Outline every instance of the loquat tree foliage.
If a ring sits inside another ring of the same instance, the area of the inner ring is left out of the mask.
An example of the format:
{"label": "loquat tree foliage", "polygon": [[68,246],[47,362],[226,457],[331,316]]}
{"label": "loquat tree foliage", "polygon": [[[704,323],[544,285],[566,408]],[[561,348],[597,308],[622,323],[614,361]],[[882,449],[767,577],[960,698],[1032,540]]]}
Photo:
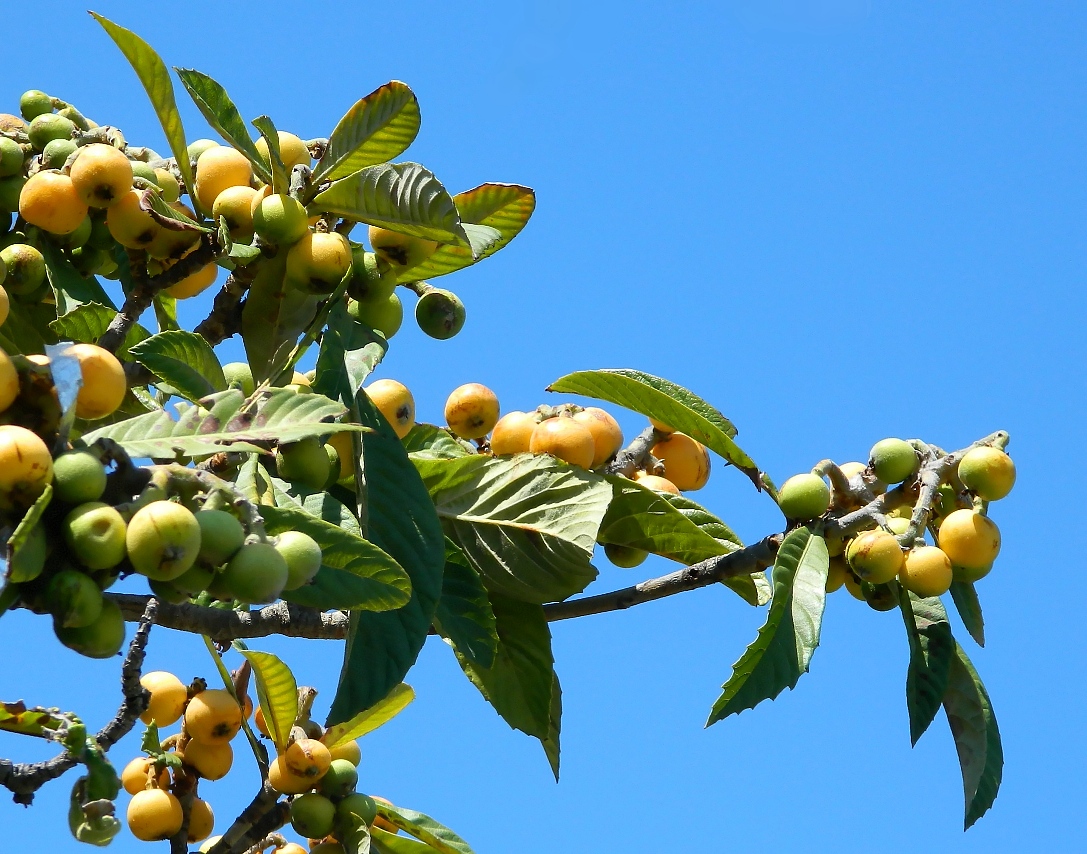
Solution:
{"label": "loquat tree foliage", "polygon": [[[390,378],[367,383],[403,322],[402,294],[413,293],[418,326],[438,340],[457,335],[466,309],[454,293],[428,283],[479,262],[512,242],[534,212],[532,189],[495,182],[453,196],[426,167],[399,159],[420,130],[419,104],[407,85],[392,81],[355,103],[324,138],[302,140],[261,115],[248,127],[223,87],[201,71],[174,69],[183,87],[222,142],[185,138],[169,70],[152,48],[131,31],[93,15],[131,64],[163,128],[169,156],[135,144],[56,97],[29,90],[13,114],[0,114],[0,524],[5,549],[0,614],[18,607],[52,619],[57,642],[90,658],[123,657],[119,711],[99,733],[90,733],[75,712],[12,701],[0,704],[0,731],[54,741],[60,752],[44,764],[0,763],[0,783],[26,806],[40,787],[77,768],[67,819],[76,840],[102,846],[124,832],[181,852],[306,851],[283,833],[287,826],[317,854],[469,854],[468,843],[427,815],[366,793],[358,739],[391,719],[414,698],[404,680],[430,633],[450,643],[465,674],[510,726],[538,740],[557,779],[562,697],[552,658],[549,623],[620,609],[719,583],[766,616],[708,713],[712,724],[794,688],[818,645],[825,597],[843,587],[864,606],[901,614],[910,651],[905,694],[914,744],[943,708],[959,753],[968,828],[992,806],[1002,777],[1001,743],[990,699],[966,651],[951,634],[945,593],[978,646],[985,642],[976,587],[997,559],[1001,536],[987,509],[1011,490],[1016,474],[1001,431],[951,453],[922,440],[882,439],[861,463],[824,460],[779,488],[736,443],[737,428],[692,391],[636,370],[584,370],[559,378],[547,390],[639,412],[650,423],[628,443],[608,410],[567,402],[502,415],[496,393],[474,382],[450,393],[443,426],[417,423],[411,390]],[[750,480],[752,500],[775,500],[783,515],[782,528],[746,546],[722,520],[688,496],[706,484],[715,458],[730,474]],[[311,718],[315,695],[280,659],[247,643],[272,635],[347,641],[341,676],[324,722]],[[152,629],[203,635],[213,666],[192,684],[142,665]],[[255,761],[263,783],[240,816],[219,821],[199,785],[228,775],[235,761]],[[579,596],[598,575],[598,552],[619,568],[635,568],[652,552],[680,564],[676,572],[599,595]],[[177,300],[198,299],[219,281],[226,276],[194,330],[178,326]],[[109,752],[140,721],[142,755],[117,763]],[[240,334],[248,361],[221,365],[213,347]],[[110,592],[119,577],[145,576],[148,594]],[[315,347],[316,371],[301,375],[295,365]]]}

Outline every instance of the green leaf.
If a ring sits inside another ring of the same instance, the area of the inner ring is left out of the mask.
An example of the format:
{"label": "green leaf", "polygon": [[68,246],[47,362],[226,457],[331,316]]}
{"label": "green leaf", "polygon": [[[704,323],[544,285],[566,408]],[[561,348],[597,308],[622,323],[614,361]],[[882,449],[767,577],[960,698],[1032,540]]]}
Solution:
{"label": "green leaf", "polygon": [[0,329],[0,337],[3,341],[4,349],[10,354],[22,353],[26,354],[43,353],[47,344],[55,344],[59,339],[50,327],[50,323],[55,319],[55,306],[44,303],[25,303],[12,298],[9,304],[9,313],[8,318]]}
{"label": "green leaf", "polygon": [[95,276],[85,277],[75,269],[60,249],[47,239],[42,239],[37,243],[45,259],[47,276],[55,297],[58,315],[66,314],[81,303],[98,303],[116,310],[113,302]]}
{"label": "green leaf", "polygon": [[322,738],[322,742],[330,749],[357,739],[377,729],[395,717],[415,699],[415,693],[409,685],[402,683],[393,688],[388,695],[369,708],[359,713],[347,722],[330,727]]}
{"label": "green leaf", "polygon": [[433,425],[416,423],[403,440],[405,448],[413,459],[424,460],[445,460],[477,455],[479,452],[469,443],[456,437],[449,430]]}
{"label": "green leaf", "polygon": [[289,191],[289,183],[290,177],[281,156],[278,131],[269,116],[260,116],[252,122],[266,142],[269,150],[269,161],[267,161],[272,173],[272,193],[285,194]]}
{"label": "green leaf", "polygon": [[167,383],[189,400],[196,401],[210,394],[226,390],[227,384],[221,365],[212,348],[205,338],[192,332],[180,330],[157,333],[130,348],[132,356],[161,380]]}
{"label": "green leaf", "polygon": [[[64,340],[86,343],[96,343],[98,339],[106,330],[116,315],[116,310],[94,302],[87,302],[75,306],[72,310],[50,322],[49,326]],[[140,324],[133,324],[117,354],[120,358],[125,358],[133,346],[150,337],[151,333]]]}
{"label": "green leaf", "polygon": [[40,707],[28,709],[21,700],[13,702],[0,702],[0,730],[37,737],[46,737],[47,733],[56,731],[63,725],[67,723],[67,718],[59,715],[56,709],[47,709]]}
{"label": "green leaf", "polygon": [[979,676],[961,646],[955,644],[955,653],[951,660],[947,689],[943,699],[943,704],[956,746],[963,778],[965,801],[964,829],[968,829],[991,807],[997,795],[1002,777],[1003,755],[998,726],[989,697]]}
{"label": "green leaf", "polygon": [[368,166],[389,161],[398,156],[414,141],[420,126],[420,115],[417,99],[408,86],[400,81],[391,81],[357,102],[343,117],[332,132],[325,152],[314,168],[313,179],[314,183],[342,178]]}
{"label": "green leaf", "polygon": [[154,309],[159,332],[175,330],[180,329],[177,318],[177,300],[164,292],[161,292],[154,297]]}
{"label": "green leaf", "polygon": [[[597,539],[601,543],[613,543],[642,549],[689,566],[713,557],[729,554],[742,548],[742,542],[722,521],[686,496],[675,496],[657,492],[621,476],[605,476],[613,486],[614,496],[602,523]],[[760,605],[769,600],[769,590],[762,572],[728,579],[723,582],[752,605]]]}
{"label": "green leaf", "polygon": [[414,663],[428,635],[442,587],[445,552],[442,528],[426,489],[393,430],[363,392],[355,398],[360,423],[374,430],[362,436],[365,487],[363,523],[367,537],[407,570],[413,588],[410,602],[401,609],[384,613],[352,612],[343,670],[329,717],[329,724],[344,722],[384,697],[404,676]]}
{"label": "green leaf", "polygon": [[548,391],[578,394],[614,403],[664,423],[696,439],[742,471],[761,489],[760,473],[756,465],[732,440],[737,431],[730,421],[708,403],[684,388],[666,380],[634,370],[614,369],[576,372],[563,377],[548,386]]}
{"label": "green leaf", "polygon": [[211,127],[217,131],[225,140],[249,159],[256,176],[266,183],[271,183],[271,174],[267,164],[260,155],[238,110],[223,87],[209,76],[193,69],[174,68],[192,99]]}
{"label": "green leaf", "polygon": [[322,337],[316,368],[316,379],[312,390],[349,405],[365,380],[385,355],[388,345],[384,337],[351,318],[343,301],[339,301],[332,307],[328,320],[328,325]]}
{"label": "green leaf", "polygon": [[824,539],[811,533],[808,528],[798,528],[787,535],[778,552],[773,571],[773,598],[768,616],[757,637],[733,667],[733,674],[723,686],[723,692],[712,708],[707,726],[728,716],[754,707],[764,700],[776,698],[784,688],[794,688],[801,675],[808,670],[811,657],[818,645],[825,600],[825,584],[830,561]]}
{"label": "green leaf", "polygon": [[557,674],[553,674],[553,682],[548,731],[547,735],[540,740],[556,781],[559,782],[560,764],[560,735],[562,708],[561,688]]}
{"label": "green leaf", "polygon": [[947,685],[949,669],[955,645],[945,609],[938,597],[920,598],[899,587],[900,605],[910,645],[910,659],[906,683],[906,695],[910,726],[911,744],[915,745],[939,711]]}
{"label": "green leaf", "polygon": [[479,455],[452,460],[414,460],[449,535],[484,578],[490,590],[536,604],[559,601],[583,590],[598,574],[591,561],[598,531],[612,495],[611,486],[600,476],[544,455],[522,455],[501,459]]}
{"label": "green leaf", "polygon": [[447,540],[446,547],[446,559],[441,596],[435,616],[435,627],[439,634],[474,662],[485,668],[492,666],[499,641],[497,633],[495,615],[479,575],[456,545]]}
{"label": "green leaf", "polygon": [[423,263],[402,272],[397,279],[402,282],[427,280],[462,269],[499,251],[515,238],[526,225],[534,210],[536,202],[534,190],[518,185],[488,183],[452,197],[464,224],[479,224],[496,229],[499,234],[498,238],[474,258],[471,249],[459,245],[443,244]]}
{"label": "green leaf", "polygon": [[445,188],[429,170],[417,163],[373,165],[337,182],[315,196],[309,208],[313,213],[328,212],[356,221],[387,228],[398,232],[444,243],[457,243],[468,245],[468,237],[462,226],[455,203]]}
{"label": "green leaf", "polygon": [[371,827],[370,832],[374,850],[381,854],[432,854],[433,850],[430,846],[409,837],[393,834],[376,827]]}
{"label": "green leaf", "polygon": [[330,609],[384,611],[399,608],[408,603],[412,591],[408,575],[394,559],[374,544],[349,531],[299,510],[269,506],[260,508],[268,534],[275,535],[290,530],[300,531],[312,537],[322,549],[322,566],[312,583],[282,593],[285,600],[323,610]]}
{"label": "green leaf", "polygon": [[404,808],[378,802],[378,814],[427,845],[443,854],[475,854],[466,842],[451,830],[425,814]]}
{"label": "green leaf", "polygon": [[131,457],[170,458],[179,453],[188,456],[197,456],[227,450],[266,453],[267,448],[253,443],[295,442],[308,437],[361,429],[355,425],[335,422],[346,413],[342,405],[320,395],[298,393],[289,389],[267,389],[248,405],[243,391],[232,389],[203,398],[198,406],[190,406],[176,422],[168,411],[152,412],[85,433],[82,438],[88,445],[101,437],[118,441]]}
{"label": "green leaf", "polygon": [[53,495],[53,484],[46,485],[42,493],[37,498],[34,503],[26,512],[7,540],[5,554],[6,567],[4,575],[4,579],[11,579],[15,582],[29,581],[33,579],[21,577],[12,579],[16,559],[29,540],[32,531],[42,518],[51,503]]}
{"label": "green leaf", "polygon": [[[239,706],[243,705],[243,700],[238,695],[230,675],[225,666],[214,642],[207,635],[200,635],[219,673],[224,685],[224,689],[238,702]],[[245,734],[255,758],[263,773],[267,772],[268,760],[267,750],[256,737],[247,719],[243,715],[242,722],[242,730]]]}
{"label": "green leaf", "polygon": [[980,603],[973,583],[954,581],[951,586],[950,592],[957,611],[968,632],[977,644],[983,648],[985,644],[984,621]]}
{"label": "green leaf", "polygon": [[250,650],[235,640],[234,647],[250,662],[255,680],[258,702],[262,711],[270,737],[280,753],[286,749],[291,731],[298,714],[298,692],[296,680],[289,667],[274,654]]}
{"label": "green leaf", "polygon": [[491,666],[484,666],[470,657],[467,650],[455,647],[458,659],[467,676],[503,719],[512,727],[540,740],[542,745],[552,734],[552,726],[557,730],[557,721],[552,720],[553,691],[557,688],[549,627],[541,606],[491,594],[491,599],[499,642]]}
{"label": "green leaf", "polygon": [[242,312],[242,336],[248,361],[253,368],[255,380],[259,383],[269,378],[274,365],[281,362],[307,328],[314,316],[321,300],[317,296],[305,293],[298,288],[288,286],[284,279],[287,252],[280,252],[275,258],[262,261],[249,290]]}
{"label": "green leaf", "polygon": [[188,156],[184,132],[168,70],[161,58],[146,42],[132,32],[117,25],[98,14],[90,12],[97,22],[103,27],[129,61],[148,95],[180,172],[185,186],[192,187],[194,183]]}

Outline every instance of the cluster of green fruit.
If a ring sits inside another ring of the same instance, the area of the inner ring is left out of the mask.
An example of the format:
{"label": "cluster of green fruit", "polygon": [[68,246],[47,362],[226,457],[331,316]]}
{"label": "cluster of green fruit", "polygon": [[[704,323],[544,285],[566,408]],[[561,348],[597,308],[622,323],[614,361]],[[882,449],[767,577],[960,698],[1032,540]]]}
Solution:
{"label": "cluster of green fruit", "polygon": [[[898,604],[886,584],[896,579],[906,589],[922,598],[944,595],[955,581],[973,583],[988,574],[1000,550],[1000,530],[987,514],[988,502],[1003,498],[1011,491],[1015,480],[1015,464],[1001,448],[980,445],[969,450],[945,476],[928,520],[928,531],[934,541],[926,543],[923,531],[915,541],[908,541],[913,507],[907,505],[894,509],[880,526],[875,524],[847,539],[828,539],[831,561],[826,590],[831,593],[844,585],[853,596],[882,611]],[[922,463],[917,449],[910,443],[895,437],[879,441],[871,450],[868,465],[854,461],[839,467],[855,494],[878,496],[897,484],[913,485]],[[779,493],[779,506],[787,518],[796,521],[814,521],[832,509],[833,492],[819,473],[796,474],[784,483]],[[837,508],[846,511],[854,507]]]}
{"label": "cluster of green fruit", "polygon": [[[294,194],[278,192],[258,179],[248,158],[237,149],[203,138],[187,146],[195,185],[187,188],[175,161],[146,148],[129,145],[120,130],[95,124],[64,102],[33,89],[19,99],[22,117],[0,113],[0,280],[17,297],[30,302],[53,301],[40,242],[48,238],[81,274],[118,278],[117,247],[145,253],[147,274],[158,275],[194,251],[207,227],[201,220],[209,215],[213,224],[225,223],[232,243],[252,245],[267,257],[285,251],[285,284],[309,294],[328,295],[349,275],[347,308],[353,318],[391,338],[402,326],[403,308],[395,289],[404,271],[422,264],[438,249],[438,243],[370,226],[368,238],[373,251],[349,240],[343,228],[332,230],[323,214],[313,215]],[[444,340],[460,332],[466,318],[463,304],[453,293],[417,281],[410,285],[417,294],[416,317],[422,331]],[[292,133],[278,132],[279,155],[289,173],[296,166],[310,167],[317,141],[306,142]],[[212,260],[165,290],[180,300],[197,295],[216,282],[218,265]],[[7,292],[0,293],[0,324],[7,315]],[[255,145],[267,163],[271,157],[263,137]],[[179,200],[187,193],[193,207]],[[18,214],[12,231],[11,213]]]}

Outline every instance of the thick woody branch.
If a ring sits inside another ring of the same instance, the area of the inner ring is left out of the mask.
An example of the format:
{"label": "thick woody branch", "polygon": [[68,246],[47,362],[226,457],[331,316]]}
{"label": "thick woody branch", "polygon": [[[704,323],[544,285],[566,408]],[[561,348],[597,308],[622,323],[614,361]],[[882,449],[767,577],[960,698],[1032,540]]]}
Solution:
{"label": "thick woody branch", "polygon": [[194,332],[202,336],[214,347],[239,331],[241,327],[241,314],[242,300],[255,278],[260,261],[256,260],[243,267],[239,267],[230,273],[219,293],[215,296],[212,309],[208,316],[195,327]]}
{"label": "thick woody branch", "polygon": [[649,450],[661,436],[651,425],[644,429],[628,446],[617,453],[613,461],[606,466],[605,473],[622,475],[630,478],[636,470],[644,467],[649,458]]}
{"label": "thick woody branch", "polygon": [[132,288],[121,308],[97,342],[103,348],[115,353],[124,341],[129,331],[151,304],[155,296],[164,289],[181,281],[214,261],[221,251],[216,241],[216,235],[212,234],[202,236],[195,249],[159,275],[152,277],[147,276],[145,268],[146,259],[142,252],[129,251]]}
{"label": "thick woody branch", "polygon": [[[102,750],[106,751],[131,730],[137,718],[147,707],[149,693],[139,684],[145,649],[151,626],[155,622],[158,603],[154,598],[145,599],[145,605],[139,617],[140,624],[130,646],[123,665],[121,677],[123,700],[115,716],[95,737]],[[80,762],[78,756],[67,750],[52,759],[36,763],[13,763],[7,760],[0,760],[0,784],[14,793],[16,803],[32,804],[34,793],[45,783],[62,775]]]}
{"label": "thick woody branch", "polygon": [[249,833],[257,825],[274,809],[279,798],[279,794],[265,783],[254,799],[242,812],[218,842],[209,849],[208,854],[233,854],[233,852],[242,851],[248,846]]}
{"label": "thick woody branch", "polygon": [[[346,636],[348,621],[347,615],[337,611],[323,613],[311,608],[280,602],[255,610],[244,611],[226,610],[192,604],[173,605],[161,602],[156,623],[160,626],[193,633],[205,634],[215,641],[256,638],[279,635],[317,639],[342,639]],[[126,620],[133,620],[150,597],[139,595],[105,593],[119,606]]]}

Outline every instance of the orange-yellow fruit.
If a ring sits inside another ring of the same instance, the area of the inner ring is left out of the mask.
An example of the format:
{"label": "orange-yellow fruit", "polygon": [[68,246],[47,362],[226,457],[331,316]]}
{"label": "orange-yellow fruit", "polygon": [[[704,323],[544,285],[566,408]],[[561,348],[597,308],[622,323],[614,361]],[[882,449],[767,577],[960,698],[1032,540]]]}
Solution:
{"label": "orange-yellow fruit", "polygon": [[[153,760],[145,755],[133,759],[126,765],[121,774],[122,785],[127,793],[134,795],[148,787],[149,775],[154,764]],[[170,783],[169,771],[165,768],[155,777],[158,788],[167,788]]]}
{"label": "orange-yellow fruit", "polygon": [[369,242],[375,253],[389,264],[399,268],[409,268],[419,265],[433,254],[438,246],[438,242],[404,234],[375,226],[370,226],[368,233]]}
{"label": "orange-yellow fruit", "polygon": [[499,401],[493,391],[480,383],[468,383],[457,388],[450,394],[446,402],[444,413],[451,432],[464,439],[480,439],[487,435],[495,426],[499,419]]}
{"label": "orange-yellow fruit", "polygon": [[1000,550],[1001,540],[999,529],[989,518],[969,509],[960,509],[949,514],[940,525],[937,537],[937,544],[947,555],[954,566],[979,572],[987,569],[993,564]]}
{"label": "orange-yellow fruit", "polygon": [[214,814],[210,805],[204,800],[197,798],[192,803],[189,820],[187,841],[193,843],[202,841],[210,836],[214,826]]}
{"label": "orange-yellow fruit", "polygon": [[234,148],[227,146],[216,146],[201,153],[196,164],[196,181],[195,194],[200,207],[206,211],[211,211],[217,196],[229,187],[249,185],[252,177],[251,165],[246,157]]}
{"label": "orange-yellow fruit", "polygon": [[953,579],[952,564],[948,557],[940,548],[932,546],[921,546],[906,553],[903,567],[899,573],[899,582],[908,590],[921,597],[933,597],[942,595],[948,591]]}
{"label": "orange-yellow fruit", "polygon": [[232,740],[241,727],[242,709],[226,689],[209,689],[195,696],[190,700],[185,712],[185,727],[191,738],[209,744],[224,744]]}
{"label": "orange-yellow fruit", "polygon": [[[288,172],[296,165],[309,165],[311,161],[311,156],[303,140],[293,133],[278,130],[278,140],[281,158]],[[270,156],[267,142],[262,135],[255,143],[257,149],[261,156],[266,162],[270,163]]]}
{"label": "orange-yellow fruit", "polygon": [[274,849],[274,854],[308,854],[307,849],[296,843],[290,842],[278,848]]}
{"label": "orange-yellow fruit", "polygon": [[173,203],[178,201],[180,193],[180,185],[177,179],[172,172],[167,169],[159,168],[154,170],[155,174],[155,183],[160,187],[161,193],[161,198],[168,203]]}
{"label": "orange-yellow fruit", "polygon": [[825,587],[825,592],[829,594],[841,588],[845,582],[848,575],[848,569],[845,560],[841,557],[833,557],[830,561],[827,579]]}
{"label": "orange-yellow fruit", "polygon": [[252,204],[257,191],[247,185],[227,187],[216,197],[212,209],[212,219],[217,225],[221,217],[225,218],[230,236],[234,242],[245,243],[251,242],[254,232]]}
{"label": "orange-yellow fruit", "polygon": [[82,223],[88,212],[88,207],[80,197],[70,177],[58,171],[44,170],[30,177],[19,194],[19,214],[27,222],[53,234],[68,234],[76,230]]}
{"label": "orange-yellow fruit", "polygon": [[336,746],[329,749],[332,760],[341,759],[345,759],[357,767],[360,763],[361,759],[361,749],[357,741],[352,740]]}
{"label": "orange-yellow fruit", "polygon": [[[399,833],[399,827],[378,814],[374,821],[373,826],[394,834]],[[378,803],[390,806],[394,806],[390,801],[380,796],[372,795],[372,799]]]}
{"label": "orange-yellow fruit", "polygon": [[591,467],[596,468],[611,458],[622,447],[623,437],[621,429],[617,421],[606,411],[597,407],[587,407],[574,415],[573,419],[577,422],[585,425],[593,436],[595,453]]}
{"label": "orange-yellow fruit", "polygon": [[661,476],[653,475],[643,471],[636,471],[633,476],[633,480],[642,486],[658,492],[664,492],[676,495],[680,495],[680,489],[669,479]]}
{"label": "orange-yellow fruit", "polygon": [[126,818],[129,829],[137,839],[144,841],[159,841],[167,839],[177,833],[183,823],[183,811],[180,803],[174,795],[161,789],[148,789],[136,793],[128,805]]}
{"label": "orange-yellow fruit", "polygon": [[1016,473],[1014,463],[1008,454],[998,448],[988,447],[978,447],[967,452],[959,463],[958,474],[963,484],[982,498],[990,501],[1002,499],[1010,492],[1015,483]]}
{"label": "orange-yellow fruit", "polygon": [[6,289],[0,286],[0,326],[4,325],[10,312],[10,300]]}
{"label": "orange-yellow fruit", "polygon": [[134,190],[130,190],[113,203],[106,211],[106,225],[111,236],[124,247],[132,249],[148,249],[163,229],[150,215],[140,207],[141,192]]}
{"label": "orange-yellow fruit", "polygon": [[491,452],[495,455],[507,455],[528,452],[532,433],[537,424],[535,413],[527,413],[519,411],[513,411],[500,418],[494,426],[490,441]]}
{"label": "orange-yellow fruit", "polygon": [[[18,395],[20,386],[17,372],[12,361],[5,352],[0,351],[0,412],[6,410],[14,401]],[[8,305],[6,292],[4,292],[3,301],[3,307],[5,318],[8,309]]]}
{"label": "orange-yellow fruit", "polygon": [[96,345],[87,343],[71,344],[70,352],[79,362],[82,378],[82,385],[77,395],[76,412],[77,417],[89,420],[103,418],[113,413],[121,405],[127,390],[127,383],[122,365],[112,353]]}
{"label": "orange-yellow fruit", "polygon": [[317,739],[304,738],[297,740],[290,745],[284,753],[284,757],[289,771],[296,776],[307,778],[315,782],[326,774],[332,761],[331,753],[327,747]]}
{"label": "orange-yellow fruit", "polygon": [[[165,261],[175,260],[181,258],[194,248],[199,239],[199,233],[191,230],[179,230],[162,226],[146,249],[149,255],[153,258]],[[179,202],[172,202],[168,206],[182,216],[195,221],[196,215],[188,206]]]}
{"label": "orange-yellow fruit", "polygon": [[850,542],[846,550],[846,559],[850,567],[859,578],[874,584],[886,583],[896,577],[902,568],[904,559],[899,543],[895,536],[881,529],[861,533]]}
{"label": "orange-yellow fruit", "polygon": [[315,294],[328,294],[334,290],[351,268],[351,251],[349,242],[343,234],[308,232],[288,249],[285,276],[287,280],[304,291]]}
{"label": "orange-yellow fruit", "polygon": [[301,794],[314,788],[318,778],[309,778],[294,774],[288,766],[285,755],[280,755],[269,765],[268,778],[268,783],[272,788],[281,793],[290,795]]}
{"label": "orange-yellow fruit", "polygon": [[854,598],[860,601],[866,601],[860,586],[859,582],[852,573],[847,573],[844,580],[844,585],[850,594]]}
{"label": "orange-yellow fruit", "polygon": [[415,403],[410,391],[402,383],[389,379],[383,379],[374,382],[363,390],[392,427],[398,438],[403,439],[415,424]]}
{"label": "orange-yellow fruit", "polygon": [[332,446],[336,450],[340,466],[338,480],[352,477],[355,471],[356,463],[354,447],[351,433],[346,431],[332,434],[329,438],[327,444]]}
{"label": "orange-yellow fruit", "polygon": [[592,434],[586,426],[569,417],[555,417],[544,420],[535,427],[530,438],[530,452],[537,454],[550,454],[568,463],[585,468],[591,468],[595,453],[595,447]]}
{"label": "orange-yellow fruit", "polygon": [[70,177],[81,200],[90,207],[104,208],[111,205],[132,189],[133,172],[132,163],[125,154],[111,145],[95,143],[81,148],[70,170]]}
{"label": "orange-yellow fruit", "polygon": [[190,738],[181,754],[184,763],[192,768],[202,777],[214,781],[222,778],[231,770],[233,759],[233,749],[229,743],[217,744],[209,744]]}
{"label": "orange-yellow fruit", "polygon": [[185,299],[200,294],[213,284],[217,279],[219,267],[216,263],[212,262],[167,288],[166,292],[176,299]]}
{"label": "orange-yellow fruit", "polygon": [[254,716],[254,723],[258,731],[266,737],[271,736],[261,707],[257,705]]}
{"label": "orange-yellow fruit", "polygon": [[665,423],[653,418],[649,418],[651,425],[657,430],[663,433],[670,433],[674,432],[674,428]]}
{"label": "orange-yellow fruit", "polygon": [[708,480],[710,473],[710,458],[707,449],[700,443],[683,433],[674,432],[658,442],[650,449],[650,453],[664,464],[665,476],[682,491],[696,490],[702,488]]}
{"label": "orange-yellow fruit", "polygon": [[0,505],[10,507],[12,503],[28,505],[42,493],[53,477],[53,464],[49,449],[38,435],[22,427],[3,424],[0,428]]}
{"label": "orange-yellow fruit", "polygon": [[168,727],[180,719],[188,698],[188,690],[178,677],[166,671],[153,671],[144,674],[140,680],[142,687],[149,691],[151,695],[147,709],[140,716],[141,721],[146,724],[154,723],[160,728]]}

